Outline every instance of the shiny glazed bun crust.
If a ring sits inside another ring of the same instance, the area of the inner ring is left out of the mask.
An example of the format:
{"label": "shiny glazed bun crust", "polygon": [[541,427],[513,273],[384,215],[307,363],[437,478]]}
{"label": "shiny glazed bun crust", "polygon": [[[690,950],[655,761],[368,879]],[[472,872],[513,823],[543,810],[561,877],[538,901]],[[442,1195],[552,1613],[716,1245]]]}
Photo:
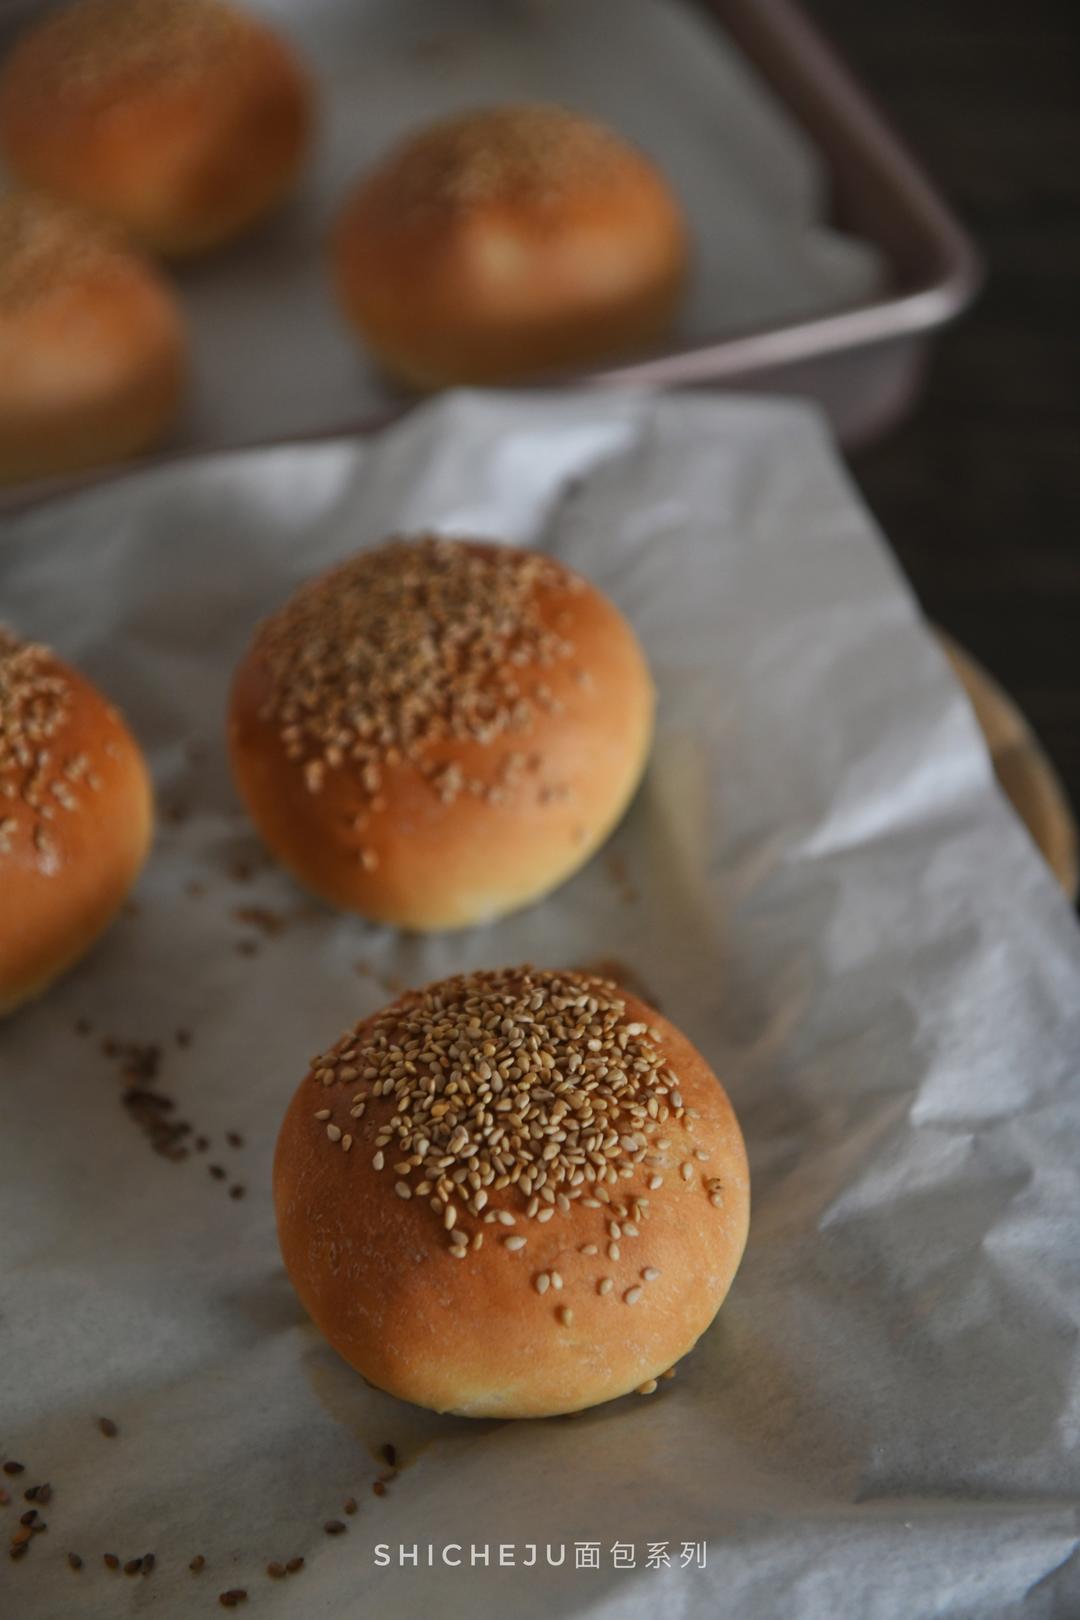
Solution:
{"label": "shiny glazed bun crust", "polygon": [[41,990],[85,953],[118,909],[141,868],[150,840],[152,817],[151,791],[142,755],[117,712],[88,681],[41,646],[20,641],[0,627],[0,1016]]}
{"label": "shiny glazed bun crust", "polygon": [[235,676],[229,713],[233,773],[254,822],[271,848],[299,879],[333,904],[403,928],[434,931],[486,921],[540,897],[576,870],[600,844],[623,812],[642,774],[651,738],[654,698],[649,673],[634,634],[614,605],[594,587],[550,558],[508,546],[430,538],[395,542],[358,555],[306,585],[258,630]]}
{"label": "shiny glazed bun crust", "polygon": [[294,183],[308,148],[312,117],[308,81],[289,46],[257,19],[219,0],[79,0],[27,29],[0,69],[0,148],[18,179],[115,221],[146,247],[169,256],[202,252],[239,233],[273,207]]}
{"label": "shiny glazed bun crust", "polygon": [[685,281],[688,252],[686,227],[678,203],[662,176],[646,157],[611,131],[563,108],[540,104],[489,108],[450,118],[407,138],[360,181],[341,212],[333,243],[333,273],[343,310],[386,370],[414,386],[432,388],[455,383],[494,383],[586,366],[649,346],[671,325]]}
{"label": "shiny glazed bun crust", "polygon": [[728,1292],[746,1243],[750,1186],[743,1140],[728,1098],[703,1057],[665,1018],[612,983],[577,973],[524,968],[466,975],[411,993],[348,1032],[313,1064],[287,1111],[276,1148],[274,1192],[280,1242],[288,1272],[306,1309],[334,1348],[373,1384],[416,1404],[475,1417],[525,1418],[574,1411],[651,1385],[705,1332]]}
{"label": "shiny glazed bun crust", "polygon": [[166,431],[179,406],[186,367],[186,338],[176,300],[158,272],[117,237],[82,214],[37,195],[15,193],[0,199],[0,483],[50,476],[120,459],[148,447]]}

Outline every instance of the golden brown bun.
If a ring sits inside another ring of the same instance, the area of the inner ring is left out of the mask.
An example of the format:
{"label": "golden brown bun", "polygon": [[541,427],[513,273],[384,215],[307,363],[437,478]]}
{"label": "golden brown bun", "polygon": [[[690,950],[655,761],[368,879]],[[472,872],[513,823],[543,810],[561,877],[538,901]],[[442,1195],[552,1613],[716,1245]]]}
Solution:
{"label": "golden brown bun", "polygon": [[633,632],[611,602],[586,582],[550,559],[508,546],[428,539],[392,543],[357,556],[308,584],[260,628],[234,677],[229,738],[235,779],[255,823],[274,852],[299,879],[333,904],[416,931],[455,928],[491,919],[540,897],[579,867],[606,837],[631,798],[648,756],[654,701],[649,672]]}
{"label": "golden brown bun", "polygon": [[259,21],[217,0],[78,0],[30,29],[14,46],[0,73],[0,145],[13,173],[26,182],[116,221],[147,247],[167,255],[197,254],[237,234],[271,209],[294,183],[309,144],[312,103],[307,80],[289,47]]}
{"label": "golden brown bun", "polygon": [[695,1345],[727,1295],[745,1246],[749,1215],[749,1176],[743,1140],[728,1098],[701,1054],[661,1015],[611,984],[576,973],[517,968],[430,985],[357,1026],[312,1065],[285,1115],[274,1161],[274,1192],[280,1243],[288,1272],[307,1311],[335,1349],[373,1384],[416,1404],[475,1417],[524,1418],[574,1411],[648,1385]]}
{"label": "golden brown bun", "polygon": [[154,443],[171,423],[180,399],[186,365],[186,339],[176,300],[154,268],[93,221],[43,197],[25,193],[0,198],[0,484],[58,474],[126,457]]}
{"label": "golden brown bun", "polygon": [[459,383],[494,383],[583,366],[646,347],[670,326],[685,279],[688,240],[680,208],[662,176],[644,156],[604,127],[552,105],[524,105],[481,110],[438,123],[398,145],[358,186],[343,208],[333,243],[333,268],[342,307],[386,370],[421,389]]}
{"label": "golden brown bun", "polygon": [[89,682],[42,647],[22,642],[0,629],[0,1016],[40,991],[82,956],[117,911],[141,867],[151,835],[152,807],[149,783],[142,755],[117,712]]}

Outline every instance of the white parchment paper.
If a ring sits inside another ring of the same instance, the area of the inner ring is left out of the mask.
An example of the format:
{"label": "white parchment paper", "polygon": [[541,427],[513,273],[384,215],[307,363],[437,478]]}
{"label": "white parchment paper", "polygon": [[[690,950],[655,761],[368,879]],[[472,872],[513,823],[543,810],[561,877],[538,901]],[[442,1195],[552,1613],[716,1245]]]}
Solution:
{"label": "white parchment paper", "polygon": [[[222,1589],[246,1587],[249,1613],[286,1617],[686,1616],[760,1620],[1077,1615],[1080,945],[1073,916],[996,789],[972,716],[813,415],[802,407],[708,398],[461,396],[426,405],[377,440],[229,455],[141,473],[7,523],[0,549],[0,613],[81,663],[121,704],[148,750],[164,813],[137,904],[70,978],[0,1027],[0,1448],[27,1465],[0,1525],[13,1527],[25,1483],[50,1480],[49,1528],[19,1565],[0,1560],[0,1613],[8,1620],[210,1615]],[[573,1419],[503,1424],[436,1418],[366,1388],[307,1323],[279,1264],[268,1185],[275,1127],[311,1052],[402,983],[524,958],[551,965],[618,959],[705,1051],[729,1086],[750,1146],[755,1201],[748,1255],[721,1317],[670,1383]],[[659,736],[645,786],[609,849],[545,904],[463,936],[409,940],[330,913],[260,860],[231,790],[222,740],[226,682],[256,620],[308,573],[392,530],[425,526],[549,547],[610,591],[639,629],[660,686]],[[177,1165],[155,1156],[120,1105],[118,1062],[100,1049],[102,1037],[163,1045],[156,1085],[211,1144]],[[498,1544],[529,1545],[568,1547],[568,1568],[497,1567]],[[491,1544],[492,1568],[423,1568],[427,1545]],[[421,1568],[376,1568],[375,1546],[417,1543]],[[103,1552],[158,1559],[150,1578],[108,1574]],[[381,1499],[371,1491],[388,1440],[405,1466]],[[322,1533],[350,1494],[361,1506],[340,1538]],[[600,1569],[573,1569],[576,1541],[600,1543]],[[305,1570],[277,1584],[264,1566],[297,1554]],[[647,1570],[647,1544],[667,1541],[676,1567]],[[706,1567],[677,1568],[682,1543],[704,1543]],[[615,1542],[636,1548],[636,1569],[613,1568]]]}
{"label": "white parchment paper", "polygon": [[[319,123],[311,164],[291,205],[247,238],[200,263],[175,269],[193,337],[193,371],[189,403],[171,443],[204,449],[350,427],[396,400],[343,322],[331,288],[325,249],[333,221],[350,186],[395,140],[415,126],[464,107],[531,98],[551,99],[608,121],[659,161],[687,209],[695,241],[694,277],[672,349],[847,307],[881,290],[885,270],[876,250],[823,224],[829,205],[823,161],[718,25],[686,0],[244,0],[290,36],[310,66],[319,95]],[[19,12],[33,16],[41,1]]]}

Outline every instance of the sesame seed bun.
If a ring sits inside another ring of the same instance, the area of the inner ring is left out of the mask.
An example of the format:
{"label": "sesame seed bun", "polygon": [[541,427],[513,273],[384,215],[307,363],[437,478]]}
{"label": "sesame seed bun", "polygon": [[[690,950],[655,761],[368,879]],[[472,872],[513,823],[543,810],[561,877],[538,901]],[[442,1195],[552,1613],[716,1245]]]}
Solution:
{"label": "sesame seed bun", "polygon": [[310,142],[311,98],[307,80],[290,48],[261,22],[218,0],[79,0],[30,28],[16,43],[0,72],[0,148],[19,179],[115,221],[146,247],[167,255],[197,254],[231,238],[265,214],[293,185]]}
{"label": "sesame seed bun", "polygon": [[257,828],[285,866],[330,903],[405,929],[438,931],[489,920],[538,898],[574,872],[602,842],[625,809],[643,771],[651,738],[654,698],[647,666],[633,632],[613,604],[590,584],[549,558],[510,547],[430,538],[396,542],[360,554],[305,586],[258,630],[234,678],[229,735],[235,779]]}
{"label": "sesame seed bun", "polygon": [[151,835],[153,804],[142,754],[116,711],[90,682],[43,647],[21,641],[0,627],[0,915],[0,1016],[41,991],[85,953],[119,908],[143,863]]}
{"label": "sesame seed bun", "polygon": [[421,389],[459,383],[494,383],[579,367],[647,347],[670,327],[686,277],[687,235],[682,213],[667,183],[646,157],[605,128],[557,106],[523,105],[478,110],[434,125],[401,143],[358,184],[340,214],[332,249],[333,274],[344,313],[388,372]]}
{"label": "sesame seed bun", "polygon": [[274,1161],[274,1193],[282,1255],[303,1304],[333,1347],[374,1385],[420,1405],[474,1417],[525,1418],[568,1413],[648,1386],[695,1345],[726,1297],[746,1244],[750,1184],[743,1140],[728,1098],[701,1054],[663,1016],[613,984],[583,974],[522,968],[466,975],[408,995],[352,1030],[312,1063],[284,1118]]}
{"label": "sesame seed bun", "polygon": [[45,477],[127,457],[149,446],[166,431],[179,405],[186,366],[186,340],[179,310],[170,289],[152,266],[89,218],[43,197],[27,193],[0,197],[0,484]]}

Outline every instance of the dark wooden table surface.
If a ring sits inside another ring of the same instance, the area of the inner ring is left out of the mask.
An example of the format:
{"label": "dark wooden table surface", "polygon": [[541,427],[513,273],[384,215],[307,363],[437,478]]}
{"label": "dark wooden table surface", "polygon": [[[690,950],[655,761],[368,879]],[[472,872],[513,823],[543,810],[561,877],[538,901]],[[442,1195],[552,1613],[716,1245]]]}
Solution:
{"label": "dark wooden table surface", "polygon": [[928,613],[967,646],[1019,701],[1060,772],[1075,806],[1080,806],[1080,0],[807,0],[811,10],[890,115],[977,238],[988,264],[988,283],[973,311],[945,335],[916,416],[881,443],[854,456],[854,470]]}

